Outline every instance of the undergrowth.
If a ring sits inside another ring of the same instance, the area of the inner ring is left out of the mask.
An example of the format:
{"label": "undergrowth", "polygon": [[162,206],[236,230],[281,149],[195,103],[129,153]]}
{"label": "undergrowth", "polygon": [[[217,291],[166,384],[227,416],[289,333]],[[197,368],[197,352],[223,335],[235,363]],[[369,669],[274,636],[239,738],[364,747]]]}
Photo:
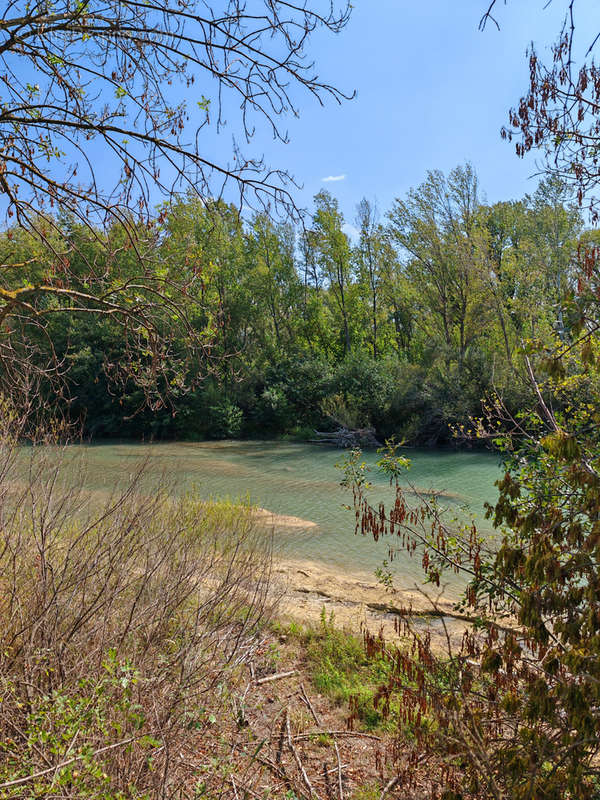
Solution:
{"label": "undergrowth", "polygon": [[[433,718],[424,713],[417,721],[403,713],[405,695],[414,694],[417,687],[418,678],[402,669],[406,644],[386,642],[382,636],[366,633],[361,637],[336,626],[333,611],[328,616],[323,606],[318,626],[302,627],[292,622],[285,629],[286,634],[301,646],[305,655],[306,665],[314,689],[329,699],[337,706],[345,706],[348,711],[348,724],[352,727],[358,726],[365,730],[398,735],[407,741],[414,741],[420,732],[431,729],[436,724]],[[452,674],[452,664],[440,662],[435,673],[428,676],[428,680],[435,682],[441,690],[450,686],[456,676]]]}
{"label": "undergrowth", "polygon": [[246,506],[205,503],[192,495],[177,497],[164,486],[146,487],[142,466],[124,492],[102,495],[85,491],[84,463],[70,464],[69,449],[43,446],[24,449],[5,431],[0,440],[0,798],[96,798],[112,800],[195,797],[196,768],[184,753],[191,734],[210,728],[226,698],[226,684],[252,655],[257,645],[257,634],[271,610],[269,549]]}
{"label": "undergrowth", "polygon": [[338,706],[346,705],[355,709],[357,718],[366,730],[373,730],[386,725],[385,720],[374,702],[378,685],[386,679],[388,668],[383,658],[372,658],[368,656],[362,639],[336,626],[333,613],[328,616],[323,607],[319,625],[315,627],[300,628],[292,623],[287,629],[288,634],[295,638],[304,649],[309,673],[315,690],[329,698]]}

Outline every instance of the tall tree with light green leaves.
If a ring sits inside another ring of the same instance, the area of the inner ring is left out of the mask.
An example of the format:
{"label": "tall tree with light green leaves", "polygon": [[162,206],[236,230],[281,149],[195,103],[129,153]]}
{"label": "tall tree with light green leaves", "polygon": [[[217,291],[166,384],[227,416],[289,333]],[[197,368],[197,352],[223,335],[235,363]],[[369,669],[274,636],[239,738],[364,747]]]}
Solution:
{"label": "tall tree with light green leaves", "polygon": [[353,279],[354,278],[350,244],[347,234],[343,231],[344,219],[337,201],[329,192],[321,191],[315,197],[315,209],[312,229],[314,233],[317,255],[317,261],[327,287],[326,301],[333,317],[339,319],[343,355],[348,355],[352,349],[351,324],[351,299]]}
{"label": "tall tree with light green leaves", "polygon": [[480,207],[477,175],[469,164],[453,169],[447,177],[439,171],[429,172],[424,183],[408,192],[405,199],[396,199],[389,214],[388,230],[408,279],[420,298],[420,315],[427,319],[428,334],[443,348],[446,364],[455,359],[461,372],[467,351],[482,335],[489,315],[483,293],[482,240],[478,218]]}

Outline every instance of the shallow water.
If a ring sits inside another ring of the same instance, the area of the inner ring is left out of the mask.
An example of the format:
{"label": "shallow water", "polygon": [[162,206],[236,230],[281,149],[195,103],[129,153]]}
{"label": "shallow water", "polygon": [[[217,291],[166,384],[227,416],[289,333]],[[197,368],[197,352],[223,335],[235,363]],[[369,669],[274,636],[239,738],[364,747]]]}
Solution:
{"label": "shallow water", "polygon": [[[288,557],[316,561],[345,572],[373,576],[374,571],[388,556],[388,543],[354,535],[354,514],[342,506],[352,502],[351,494],[340,487],[341,473],[335,466],[344,456],[344,452],[315,445],[294,443],[225,441],[204,443],[109,444],[69,447],[85,455],[85,483],[90,489],[108,490],[117,485],[124,485],[139,463],[149,458],[147,469],[151,477],[162,476],[179,491],[194,489],[203,497],[249,498],[251,502],[279,514],[296,516],[317,523],[317,528],[275,531],[276,551]],[[408,450],[403,453],[412,460],[407,480],[420,489],[444,492],[441,503],[448,508],[448,516],[464,518],[464,505],[477,516],[482,531],[490,528],[483,518],[483,503],[494,501],[496,494],[494,483],[500,474],[498,457],[488,453]],[[393,562],[399,588],[411,588],[423,578],[419,558],[403,554]],[[390,500],[393,495],[385,480],[373,473],[373,501]],[[377,457],[373,452],[363,458],[373,466]],[[451,577],[448,582],[456,589],[460,582]]]}

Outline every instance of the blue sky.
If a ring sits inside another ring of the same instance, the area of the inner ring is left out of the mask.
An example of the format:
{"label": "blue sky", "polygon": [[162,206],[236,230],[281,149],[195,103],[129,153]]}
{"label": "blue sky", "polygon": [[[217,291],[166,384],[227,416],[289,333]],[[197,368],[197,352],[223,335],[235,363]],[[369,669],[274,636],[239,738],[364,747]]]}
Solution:
{"label": "blue sky", "polygon": [[[499,31],[490,23],[483,32],[477,27],[489,0],[355,0],[350,24],[337,36],[323,30],[314,34],[308,51],[322,80],[350,93],[356,89],[356,98],[339,106],[330,100],[323,108],[309,95],[295,94],[301,117],[281,120],[291,139],[287,145],[276,141],[266,127],[258,126],[255,138],[243,148],[245,155],[264,156],[268,165],[288,170],[304,187],[295,194],[298,206],[311,207],[313,194],[327,188],[337,197],[349,225],[354,221],[356,205],[363,196],[376,202],[382,214],[412,186],[420,184],[429,169],[449,170],[469,159],[478,172],[482,191],[489,202],[517,198],[535,189],[538,179],[530,177],[538,171],[535,155],[522,160],[515,156],[514,145],[500,139],[500,128],[507,121],[509,108],[517,102],[527,86],[528,68],[525,52],[532,39],[541,55],[550,58],[550,48],[560,29],[568,0],[498,0]],[[223,164],[232,158],[232,136],[240,134],[239,115],[233,102],[228,103],[229,124],[216,137],[213,125],[200,134],[206,157]],[[578,26],[582,43],[588,45],[597,31],[597,0],[577,0]],[[213,87],[200,76],[192,90],[173,87],[174,99],[185,99],[192,114],[190,134],[198,111],[196,94],[211,97]],[[117,167],[95,141],[85,149],[108,185],[119,178]],[[158,191],[151,199],[160,202]]]}
{"label": "blue sky", "polygon": [[[352,18],[346,29],[337,36],[318,34],[310,47],[322,77],[346,90],[357,89],[357,98],[339,107],[330,102],[324,109],[305,97],[301,104],[301,119],[289,121],[290,144],[281,145],[258,133],[248,151],[264,152],[267,162],[289,169],[304,186],[297,199],[307,206],[316,192],[327,187],[338,199],[349,223],[353,221],[356,203],[363,196],[376,200],[381,211],[387,210],[392,200],[423,180],[428,169],[450,170],[455,165],[470,159],[479,174],[480,184],[489,201],[516,198],[535,189],[536,158],[520,159],[515,156],[514,146],[500,139],[500,131],[511,105],[517,103],[527,84],[528,68],[525,52],[531,40],[545,56],[560,30],[566,2],[555,0],[544,10],[547,0],[499,0],[497,14],[501,27],[500,32],[491,24],[482,32],[477,28],[487,0],[355,0]],[[579,28],[584,34],[591,33],[594,1],[580,0]],[[224,131],[219,149],[230,145],[230,134]],[[340,177],[334,181],[323,181],[329,177]]]}

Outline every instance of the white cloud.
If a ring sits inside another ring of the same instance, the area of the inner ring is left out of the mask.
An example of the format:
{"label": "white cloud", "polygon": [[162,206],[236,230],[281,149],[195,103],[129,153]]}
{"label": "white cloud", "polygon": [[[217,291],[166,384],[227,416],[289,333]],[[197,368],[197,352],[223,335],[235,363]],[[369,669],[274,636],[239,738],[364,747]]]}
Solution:
{"label": "white cloud", "polygon": [[332,175],[322,178],[322,182],[335,182],[343,180],[347,177],[344,173],[340,175]]}

